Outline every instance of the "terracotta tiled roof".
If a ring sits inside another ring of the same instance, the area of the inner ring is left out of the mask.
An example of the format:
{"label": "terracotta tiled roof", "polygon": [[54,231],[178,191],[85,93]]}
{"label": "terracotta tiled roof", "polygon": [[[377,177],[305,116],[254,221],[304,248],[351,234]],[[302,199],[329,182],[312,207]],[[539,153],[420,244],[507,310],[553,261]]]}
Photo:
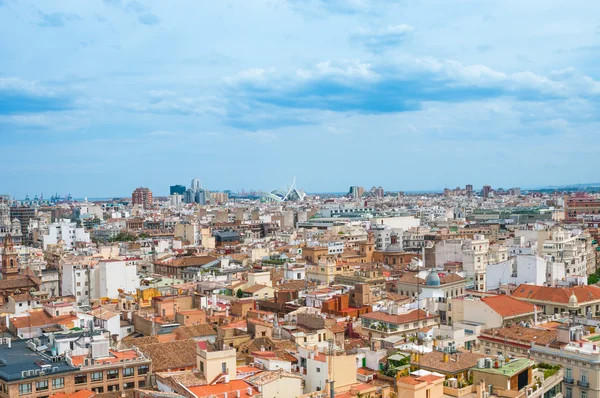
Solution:
{"label": "terracotta tiled roof", "polygon": [[196,342],[190,339],[171,342],[139,346],[139,349],[149,356],[152,360],[154,370],[158,372],[173,369],[192,367],[196,367]]}
{"label": "terracotta tiled roof", "polygon": [[436,350],[429,353],[425,354],[419,356],[419,360],[415,362],[411,362],[411,365],[424,368],[428,370],[432,370],[447,374],[451,374],[468,369],[477,365],[477,359],[484,358],[487,356],[469,352],[459,352],[456,354],[450,354],[447,362],[442,361],[444,353]]}
{"label": "terracotta tiled roof", "polygon": [[243,380],[232,380],[229,382],[210,385],[191,387],[188,389],[198,398],[206,397],[223,398],[226,393],[228,397],[235,396],[238,390],[240,393],[240,398],[245,398],[254,396],[260,394],[256,388],[252,388],[250,394],[248,394],[248,390],[249,384]]}
{"label": "terracotta tiled roof", "polygon": [[505,295],[498,295],[496,296],[484,297],[480,299],[493,310],[501,316],[505,318],[529,314],[534,312],[534,305]]}
{"label": "terracotta tiled roof", "polygon": [[515,290],[511,296],[519,299],[550,302],[555,303],[568,304],[570,296],[574,293],[579,303],[591,302],[600,300],[600,287],[593,285],[589,285],[570,287],[556,287],[540,286],[525,284],[520,284]]}
{"label": "terracotta tiled roof", "polygon": [[216,260],[218,260],[218,258],[211,256],[193,256],[189,257],[183,257],[174,259],[171,263],[167,263],[166,265],[177,267],[188,267],[201,266],[207,264]]}
{"label": "terracotta tiled roof", "polygon": [[530,346],[533,341],[537,344],[542,345],[548,344],[556,339],[557,333],[556,329],[551,330],[532,328],[527,328],[519,326],[512,326],[510,327],[490,329],[483,331],[480,339],[490,340],[488,339],[505,341],[508,340],[513,343]]}
{"label": "terracotta tiled roof", "polygon": [[125,337],[122,341],[125,345],[129,347],[134,346],[140,347],[144,345],[152,344],[156,344],[160,342],[159,341],[155,336],[146,336],[138,338]]}
{"label": "terracotta tiled roof", "polygon": [[87,390],[83,389],[85,390],[80,390],[76,392],[66,394],[68,393],[61,392],[51,395],[50,398],[88,398],[92,397],[97,394],[89,390]]}
{"label": "terracotta tiled roof", "polygon": [[54,317],[50,316],[44,311],[31,311],[28,316],[24,316],[11,319],[11,322],[17,329],[29,327],[38,327],[42,326],[58,324],[62,325],[66,325],[78,319],[77,316],[70,315],[66,315]]}
{"label": "terracotta tiled roof", "polygon": [[413,322],[420,320],[431,319],[438,317],[440,315],[431,314],[427,315],[425,311],[419,309],[417,310],[413,310],[409,312],[396,315],[392,315],[384,312],[373,312],[362,315],[361,318],[369,319],[377,321],[382,321],[391,323],[396,324],[403,324]]}
{"label": "terracotta tiled roof", "polygon": [[182,340],[183,339],[208,336],[217,335],[217,333],[210,325],[206,324],[198,324],[200,325],[181,326],[174,330],[173,332],[180,335]]}
{"label": "terracotta tiled roof", "polygon": [[242,290],[246,293],[250,293],[252,294],[258,292],[263,289],[265,288],[269,288],[269,286],[259,284],[255,284],[255,285],[248,287]]}

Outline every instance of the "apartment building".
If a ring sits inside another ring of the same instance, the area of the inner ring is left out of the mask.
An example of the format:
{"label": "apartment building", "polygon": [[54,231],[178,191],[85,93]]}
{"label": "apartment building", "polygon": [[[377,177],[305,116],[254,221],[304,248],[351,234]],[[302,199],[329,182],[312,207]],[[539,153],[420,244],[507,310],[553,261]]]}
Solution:
{"label": "apartment building", "polygon": [[557,338],[555,342],[546,345],[533,343],[530,350],[531,360],[562,366],[564,374],[564,390],[563,394],[565,398],[596,398],[600,397],[600,348],[593,342],[582,340],[584,331],[581,325],[574,326],[566,324],[557,327]]}

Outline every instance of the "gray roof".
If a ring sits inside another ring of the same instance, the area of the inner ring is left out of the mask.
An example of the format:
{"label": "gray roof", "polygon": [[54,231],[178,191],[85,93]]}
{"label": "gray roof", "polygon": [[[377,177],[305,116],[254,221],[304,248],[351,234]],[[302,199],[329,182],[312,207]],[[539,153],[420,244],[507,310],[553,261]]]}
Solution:
{"label": "gray roof", "polygon": [[[80,368],[67,364],[64,360],[53,363],[49,356],[32,350],[27,345],[27,340],[15,340],[11,342],[11,348],[8,348],[8,344],[4,344],[0,345],[0,379],[6,382],[38,377],[37,373],[44,368],[46,374],[57,375],[68,372],[76,372]],[[34,371],[27,374],[23,375],[23,371]]]}

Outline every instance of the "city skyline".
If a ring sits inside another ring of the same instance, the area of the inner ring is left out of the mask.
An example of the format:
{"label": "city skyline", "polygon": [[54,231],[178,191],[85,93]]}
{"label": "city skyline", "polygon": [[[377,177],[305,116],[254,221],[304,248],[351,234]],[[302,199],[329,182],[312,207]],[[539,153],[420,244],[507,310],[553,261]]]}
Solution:
{"label": "city skyline", "polygon": [[111,0],[83,2],[61,1],[43,3],[2,0],[0,4],[0,52],[4,61],[0,69],[0,131],[3,142],[3,191],[17,197],[42,192],[94,197],[121,196],[142,185],[166,195],[169,185],[185,183],[197,175],[208,189],[274,189],[297,176],[298,186],[308,192],[345,191],[350,184],[404,191],[438,190],[463,184],[528,187],[584,183],[596,180],[598,143],[591,139],[597,134],[600,79],[596,59],[600,29],[596,17],[600,4],[582,1],[567,9],[558,1],[503,2],[473,1],[440,4],[432,1],[269,0],[250,2],[180,2],[176,8],[160,1]]}

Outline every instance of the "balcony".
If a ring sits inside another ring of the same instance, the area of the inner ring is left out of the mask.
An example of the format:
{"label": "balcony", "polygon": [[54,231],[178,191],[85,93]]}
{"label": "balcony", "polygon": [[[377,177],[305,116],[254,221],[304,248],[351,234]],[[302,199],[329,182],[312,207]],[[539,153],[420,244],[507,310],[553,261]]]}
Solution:
{"label": "balcony", "polygon": [[589,381],[585,381],[579,380],[578,379],[577,384],[580,387],[586,388],[589,388]]}
{"label": "balcony", "polygon": [[573,378],[566,377],[565,376],[563,380],[565,384],[572,384],[570,385],[574,384],[574,382]]}

